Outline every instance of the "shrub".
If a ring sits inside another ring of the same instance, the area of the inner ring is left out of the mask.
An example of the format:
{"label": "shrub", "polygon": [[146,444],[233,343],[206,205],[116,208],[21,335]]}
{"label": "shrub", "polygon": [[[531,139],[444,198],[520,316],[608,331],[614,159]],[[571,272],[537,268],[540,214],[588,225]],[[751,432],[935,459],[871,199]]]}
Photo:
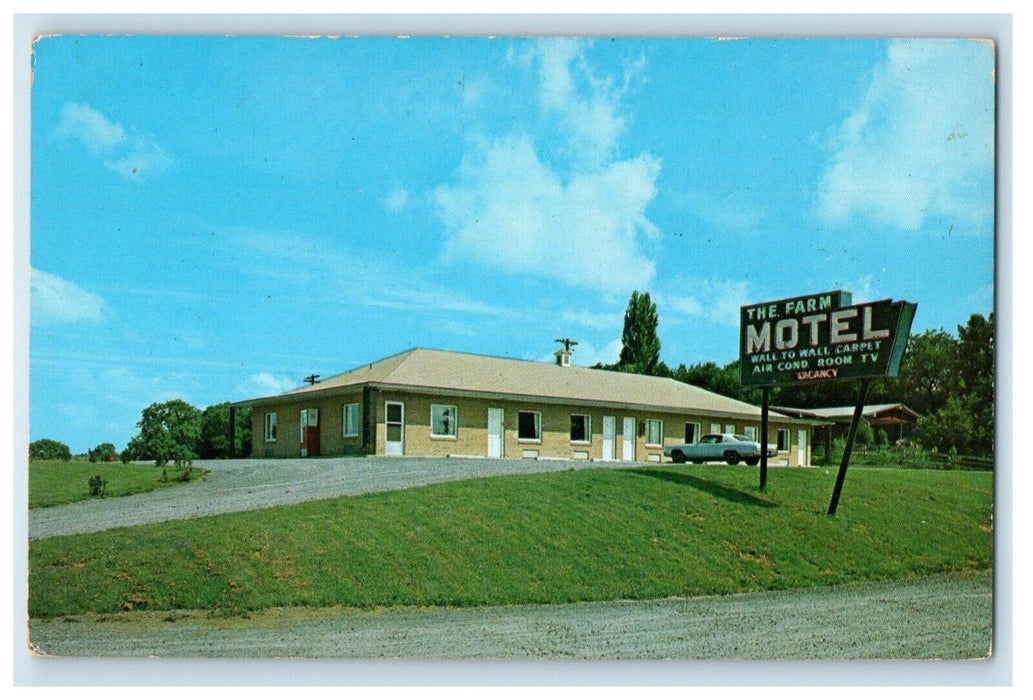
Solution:
{"label": "shrub", "polygon": [[192,460],[197,456],[190,449],[180,445],[172,449],[172,458],[176,467],[181,468],[192,466]]}
{"label": "shrub", "polygon": [[841,437],[836,437],[832,442],[832,449],[831,460],[837,462],[841,460],[844,452],[846,443],[845,438]]}
{"label": "shrub", "polygon": [[886,448],[889,444],[889,440],[888,435],[885,429],[879,428],[875,433],[875,444],[880,448]]}
{"label": "shrub", "polygon": [[103,497],[104,495],[107,482],[100,475],[96,475],[89,478],[88,482],[89,488],[90,496],[99,496]]}
{"label": "shrub", "polygon": [[868,422],[864,420],[861,420],[858,425],[855,440],[855,444],[864,446],[872,444],[874,438],[872,428]]}

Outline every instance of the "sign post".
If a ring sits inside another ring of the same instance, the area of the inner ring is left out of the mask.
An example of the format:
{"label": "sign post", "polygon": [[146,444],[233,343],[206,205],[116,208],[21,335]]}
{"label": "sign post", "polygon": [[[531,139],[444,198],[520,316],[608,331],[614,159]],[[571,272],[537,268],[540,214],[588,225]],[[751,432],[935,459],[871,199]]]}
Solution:
{"label": "sign post", "polygon": [[760,483],[759,487],[761,491],[766,490],[768,458],[768,420],[769,398],[770,388],[765,386],[762,390],[761,446],[760,477]]}
{"label": "sign post", "polygon": [[862,415],[870,380],[866,379],[862,381],[857,403],[853,414],[843,455],[834,488],[828,511],[828,515],[834,515],[837,509],[842,487],[844,482],[860,420]]}
{"label": "sign post", "polygon": [[770,387],[800,385],[820,381],[862,380],[861,391],[828,514],[835,514],[870,380],[879,377],[894,377],[898,373],[917,305],[906,301],[883,300],[853,305],[850,292],[839,290],[743,306],[740,311],[740,386],[762,389],[761,441],[762,445],[760,489],[766,488],[767,468],[768,402]]}

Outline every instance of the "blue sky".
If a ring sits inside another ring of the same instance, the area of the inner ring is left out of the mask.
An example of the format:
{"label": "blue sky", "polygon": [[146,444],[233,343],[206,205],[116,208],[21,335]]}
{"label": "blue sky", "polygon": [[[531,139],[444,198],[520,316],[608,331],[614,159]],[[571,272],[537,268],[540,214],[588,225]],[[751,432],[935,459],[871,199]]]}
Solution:
{"label": "blue sky", "polygon": [[623,311],[632,290],[648,291],[658,304],[663,359],[670,365],[736,359],[740,305],[833,289],[853,291],[855,302],[890,297],[919,303],[913,330],[955,327],[994,308],[994,61],[992,48],[978,41],[835,39],[624,39],[610,40],[56,36],[36,42],[32,91],[30,439],[57,438],[78,453],[107,440],[123,448],[148,403],[181,397],[199,407],[289,390],[311,372],[327,376],[417,346],[550,361],[557,336],[578,339],[574,363],[613,362],[619,353]]}

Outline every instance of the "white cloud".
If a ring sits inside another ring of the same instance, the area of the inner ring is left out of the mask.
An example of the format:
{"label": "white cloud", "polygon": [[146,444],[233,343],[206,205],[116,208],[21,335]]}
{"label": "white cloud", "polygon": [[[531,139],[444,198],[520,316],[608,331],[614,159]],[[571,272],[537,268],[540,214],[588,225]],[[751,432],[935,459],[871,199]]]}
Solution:
{"label": "white cloud", "polygon": [[703,318],[711,322],[723,325],[738,326],[740,322],[740,308],[751,301],[748,283],[743,280],[725,280],[693,278],[679,280],[676,286],[679,289],[691,290],[691,294],[686,295],[658,294],[654,295],[658,307],[666,307],[677,315]]}
{"label": "white cloud", "polygon": [[62,109],[61,118],[57,128],[57,133],[62,136],[73,136],[78,138],[92,155],[101,157],[123,144],[128,139],[120,124],[115,124],[106,119],[102,114],[86,105],[73,103],[65,103]]}
{"label": "white cloud", "polygon": [[[607,364],[615,364],[620,358],[620,354],[623,347],[622,340],[618,337],[597,350],[593,345],[583,342],[578,345],[571,357],[571,363],[578,366],[589,367],[598,363]],[[550,360],[554,360],[553,356]]]}
{"label": "white cloud", "polygon": [[30,295],[31,305],[31,322],[46,325],[84,321],[95,322],[103,321],[108,307],[101,297],[85,290],[74,283],[52,274],[36,269],[31,269]]}
{"label": "white cloud", "polygon": [[120,124],[111,122],[102,114],[88,105],[67,102],[63,107],[61,117],[56,130],[60,136],[77,138],[92,156],[102,162],[105,167],[127,178],[131,178],[149,174],[158,174],[167,170],[174,162],[173,156],[160,146],[153,136],[146,134],[129,133]]}
{"label": "white cloud", "polygon": [[[526,67],[537,65],[540,84],[538,95],[543,117],[558,117],[561,139],[548,144],[549,163],[540,154],[547,151],[528,133],[510,133],[493,139],[473,138],[452,183],[439,186],[433,196],[448,233],[443,254],[446,260],[470,259],[513,274],[527,273],[609,293],[624,293],[634,288],[648,286],[654,274],[654,263],[640,250],[640,239],[656,239],[660,233],[644,212],[656,193],[661,161],[646,152],[622,161],[613,159],[619,137],[624,131],[626,119],[620,112],[620,98],[629,76],[619,90],[612,87],[612,80],[595,77],[585,56],[585,40],[539,40],[531,51],[510,61]],[[566,173],[555,161],[567,160]],[[643,65],[641,59],[628,70],[638,70]]]}
{"label": "white cloud", "polygon": [[[534,54],[539,58],[540,98],[543,109],[557,114],[573,151],[583,161],[594,166],[604,163],[612,154],[619,138],[625,129],[626,120],[619,112],[621,93],[613,89],[610,80],[597,78],[592,73],[584,55],[588,42],[580,39],[542,39],[536,45]],[[588,89],[579,89],[578,82]]]}
{"label": "white cloud", "polygon": [[654,273],[654,264],[639,252],[637,239],[640,232],[654,237],[656,230],[643,211],[655,194],[655,181],[661,165],[646,153],[632,160],[612,163],[605,169],[572,177],[567,183],[540,160],[531,141],[524,137],[510,136],[468,152],[460,168],[458,185],[438,187],[434,197],[449,231],[445,249],[446,259],[472,258],[511,273],[529,272],[575,285],[611,291],[622,291],[647,285]]}
{"label": "white cloud", "polygon": [[994,60],[992,47],[975,40],[904,40],[891,43],[885,61],[875,69],[868,89],[855,111],[843,122],[836,135],[833,152],[819,187],[818,214],[828,223],[842,223],[856,214],[882,224],[913,230],[919,228],[927,218],[945,217],[974,225],[978,231],[990,233],[993,213],[994,123]]}
{"label": "white cloud", "polygon": [[392,191],[384,200],[384,204],[386,208],[392,211],[399,211],[407,205],[409,198],[409,194],[406,189],[399,187]]}
{"label": "white cloud", "polygon": [[298,387],[299,383],[292,378],[284,376],[275,376],[267,371],[252,376],[237,388],[238,394],[249,397],[277,395]]}

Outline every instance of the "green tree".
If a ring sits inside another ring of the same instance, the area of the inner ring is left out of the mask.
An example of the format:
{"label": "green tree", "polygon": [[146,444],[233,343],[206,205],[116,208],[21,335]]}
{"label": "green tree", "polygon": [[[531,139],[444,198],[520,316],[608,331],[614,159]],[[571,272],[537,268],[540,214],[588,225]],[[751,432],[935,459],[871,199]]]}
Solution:
{"label": "green tree", "polygon": [[235,413],[234,445],[230,446],[230,406],[229,401],[207,407],[202,414],[201,436],[198,451],[199,456],[204,459],[226,458],[241,455],[250,451],[251,431],[251,408],[239,408]]}
{"label": "green tree", "polygon": [[681,365],[673,372],[674,378],[685,383],[722,395],[737,398],[740,388],[736,367],[734,377],[727,367],[723,367],[712,361],[695,364],[688,367]]}
{"label": "green tree", "polygon": [[897,394],[903,402],[920,414],[930,415],[944,407],[948,398],[958,389],[957,357],[958,343],[953,337],[942,330],[928,330],[910,337],[895,384]]}
{"label": "green tree", "polygon": [[986,453],[985,445],[992,445],[993,433],[993,425],[978,425],[970,397],[964,396],[951,396],[943,407],[934,414],[920,416],[916,428],[916,437],[925,448],[934,448],[945,454],[953,448],[959,453],[968,455]]}
{"label": "green tree", "polygon": [[994,450],[995,410],[995,340],[994,317],[992,312],[988,319],[978,314],[972,315],[965,326],[959,326],[958,361],[958,371],[967,407],[971,414],[972,421],[968,454],[992,455]]}
{"label": "green tree", "polygon": [[94,448],[88,451],[88,458],[90,462],[106,461],[109,456],[116,457],[118,453],[115,447],[112,443],[101,443]]}
{"label": "green tree", "polygon": [[69,461],[71,458],[70,448],[63,443],[50,439],[40,439],[29,444],[29,456],[30,460],[56,460]]}
{"label": "green tree", "polygon": [[949,386],[949,397],[920,417],[915,435],[924,446],[946,452],[953,450],[960,454],[981,455],[992,455],[994,450],[994,432],[995,428],[994,407],[995,383],[994,367],[995,355],[993,313],[987,318],[973,313],[965,326],[958,326],[959,339],[955,342],[952,368],[954,372],[953,382]]}
{"label": "green tree", "polygon": [[648,292],[640,294],[633,291],[626,310],[622,338],[622,348],[617,366],[618,370],[639,374],[657,375],[660,364],[660,341],[657,334],[658,318],[656,306],[651,300]]}
{"label": "green tree", "polygon": [[163,466],[169,462],[186,463],[196,458],[201,436],[202,420],[202,412],[188,403],[179,399],[153,404],[144,409],[139,423],[140,433],[131,440],[127,448],[134,459],[154,460],[157,466]]}
{"label": "green tree", "polygon": [[994,363],[995,359],[994,328],[994,314],[990,313],[989,320],[978,314],[972,314],[966,326],[958,326],[958,374],[967,393],[976,395],[978,399],[992,404],[994,396]]}

